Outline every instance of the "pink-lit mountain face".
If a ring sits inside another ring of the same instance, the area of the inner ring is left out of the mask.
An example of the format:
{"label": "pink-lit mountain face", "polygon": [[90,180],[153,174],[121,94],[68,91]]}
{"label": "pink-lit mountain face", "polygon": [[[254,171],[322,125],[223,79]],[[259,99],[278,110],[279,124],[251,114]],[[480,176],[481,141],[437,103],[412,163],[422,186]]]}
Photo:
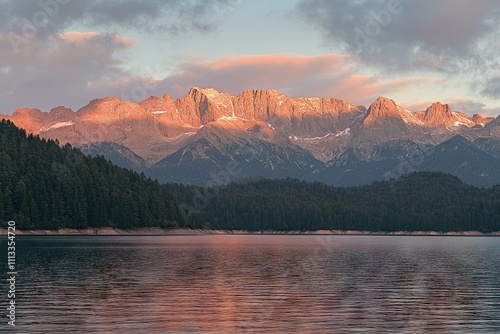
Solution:
{"label": "pink-lit mountain face", "polygon": [[[494,157],[496,144],[500,137],[500,120],[477,115],[471,116],[453,110],[446,104],[434,103],[424,111],[407,111],[392,100],[380,97],[367,108],[334,98],[291,98],[275,90],[248,90],[234,96],[210,88],[202,89],[194,86],[184,98],[174,99],[166,93],[163,97],[151,97],[139,103],[122,101],[115,97],[94,100],[76,112],[60,106],[46,113],[36,109],[17,109],[12,116],[2,116],[31,133],[79,147],[88,153],[103,154],[114,161],[118,155],[122,164],[130,168],[154,170],[154,175],[162,180],[175,181],[175,177],[165,179],[162,175],[183,167],[186,175],[178,180],[188,182],[193,178],[199,183],[207,179],[207,174],[200,179],[198,174],[221,169],[228,162],[240,158],[242,166],[249,162],[249,176],[295,177],[311,179],[329,180],[322,175],[332,168],[332,175],[338,173],[346,163],[346,154],[367,164],[381,157],[377,154],[383,146],[394,147],[395,143],[413,143],[415,149],[424,150],[443,143],[458,135],[473,141],[480,140],[478,149]],[[244,147],[254,159],[237,155]],[[397,159],[389,154],[385,159]],[[348,177],[344,172],[339,178]]]}
{"label": "pink-lit mountain face", "polygon": [[174,100],[167,94],[160,98],[151,97],[137,104],[115,98],[106,98],[94,100],[76,112],[59,106],[48,113],[43,113],[36,109],[19,109],[11,116],[4,116],[29,132],[48,138],[57,138],[61,143],[68,142],[75,146],[96,142],[114,142],[125,146],[150,162],[156,162],[190,141],[206,125],[229,132],[239,131],[242,135],[257,126],[261,129],[259,135],[264,136],[269,140],[276,140],[284,136],[295,135],[302,137],[319,134],[324,135],[332,131],[341,131],[350,124],[352,116],[359,116],[365,111],[364,107],[351,105],[344,101],[335,99],[309,99],[303,98],[291,99],[276,90],[262,91],[247,90],[236,97],[210,89],[192,88],[186,97]]}

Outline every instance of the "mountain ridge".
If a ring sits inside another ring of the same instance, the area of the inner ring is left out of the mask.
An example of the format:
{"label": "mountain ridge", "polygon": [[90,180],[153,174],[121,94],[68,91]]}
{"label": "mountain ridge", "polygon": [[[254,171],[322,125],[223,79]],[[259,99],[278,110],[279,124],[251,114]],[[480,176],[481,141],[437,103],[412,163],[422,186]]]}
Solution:
{"label": "mountain ridge", "polygon": [[[18,109],[11,115],[0,115],[29,132],[47,139],[57,139],[61,143],[67,142],[88,154],[101,155],[125,167],[141,171],[151,169],[160,180],[169,168],[177,171],[183,160],[174,159],[174,155],[191,150],[199,158],[190,162],[201,166],[193,167],[193,179],[206,180],[210,172],[232,161],[248,167],[247,175],[280,177],[301,177],[307,180],[325,170],[333,170],[332,174],[320,179],[330,183],[341,182],[342,177],[350,177],[340,167],[352,164],[347,161],[352,158],[359,174],[380,175],[367,170],[368,166],[378,169],[393,167],[398,157],[385,156],[381,161],[377,150],[387,152],[404,152],[409,147],[418,147],[419,152],[439,145],[459,135],[474,143],[477,150],[495,155],[496,148],[494,140],[500,139],[500,118],[484,117],[477,114],[471,116],[452,110],[449,105],[436,102],[423,111],[408,111],[389,98],[380,97],[367,108],[335,98],[305,97],[291,98],[276,90],[246,90],[235,96],[209,88],[192,87],[186,96],[174,100],[168,93],[160,97],[152,96],[138,103],[123,101],[115,97],[95,99],[76,111],[60,106],[48,112],[28,108]],[[239,160],[236,147],[248,147],[258,162]],[[183,181],[189,180],[189,174],[179,171]],[[402,147],[387,149],[383,145],[394,145]],[[374,181],[358,175],[358,180]],[[205,165],[207,160],[213,159],[214,164]],[[177,180],[174,174],[168,181]],[[206,173],[198,178],[197,173]]]}

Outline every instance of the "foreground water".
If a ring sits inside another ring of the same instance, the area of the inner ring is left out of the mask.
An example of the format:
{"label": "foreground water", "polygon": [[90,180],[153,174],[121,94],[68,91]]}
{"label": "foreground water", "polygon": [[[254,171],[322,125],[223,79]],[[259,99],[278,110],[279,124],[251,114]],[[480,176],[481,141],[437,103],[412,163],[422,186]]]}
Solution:
{"label": "foreground water", "polygon": [[[500,238],[490,237],[326,236],[247,236],[132,236],[48,237],[18,236],[17,241],[17,264],[19,274],[16,293],[17,313],[16,331],[23,333],[62,333],[66,332],[101,333],[337,333],[500,333]],[[6,249],[6,242],[2,239],[1,247]],[[2,284],[2,295],[8,289]],[[0,328],[5,329],[6,318]]]}

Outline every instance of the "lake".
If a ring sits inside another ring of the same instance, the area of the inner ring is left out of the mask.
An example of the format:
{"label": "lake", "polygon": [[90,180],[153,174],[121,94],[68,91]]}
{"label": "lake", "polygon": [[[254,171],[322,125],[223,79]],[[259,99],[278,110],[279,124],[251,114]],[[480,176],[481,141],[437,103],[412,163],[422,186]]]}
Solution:
{"label": "lake", "polygon": [[[19,333],[56,333],[71,332],[94,333],[495,333],[500,332],[500,237],[379,236],[204,235],[200,236],[17,236],[16,329]],[[3,237],[0,246],[4,255],[7,245]],[[3,281],[2,295],[5,301],[7,288]],[[5,329],[7,320],[4,315],[0,329]],[[2,268],[6,260],[2,254]]]}

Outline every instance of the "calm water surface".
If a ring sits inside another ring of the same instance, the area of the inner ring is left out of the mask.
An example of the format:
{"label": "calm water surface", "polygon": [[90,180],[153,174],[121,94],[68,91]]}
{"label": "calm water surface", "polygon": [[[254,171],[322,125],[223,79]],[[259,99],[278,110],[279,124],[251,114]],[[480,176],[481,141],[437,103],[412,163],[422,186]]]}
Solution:
{"label": "calm water surface", "polygon": [[[17,236],[17,253],[18,278],[16,295],[17,311],[16,332],[24,333],[282,333],[500,333],[500,238],[476,237],[324,236],[167,236],[127,237],[117,236],[61,237],[39,237]],[[8,289],[2,281],[2,299]],[[6,241],[2,240],[0,247],[6,249]],[[6,328],[4,319],[0,331]],[[6,260],[2,257],[2,269]]]}

